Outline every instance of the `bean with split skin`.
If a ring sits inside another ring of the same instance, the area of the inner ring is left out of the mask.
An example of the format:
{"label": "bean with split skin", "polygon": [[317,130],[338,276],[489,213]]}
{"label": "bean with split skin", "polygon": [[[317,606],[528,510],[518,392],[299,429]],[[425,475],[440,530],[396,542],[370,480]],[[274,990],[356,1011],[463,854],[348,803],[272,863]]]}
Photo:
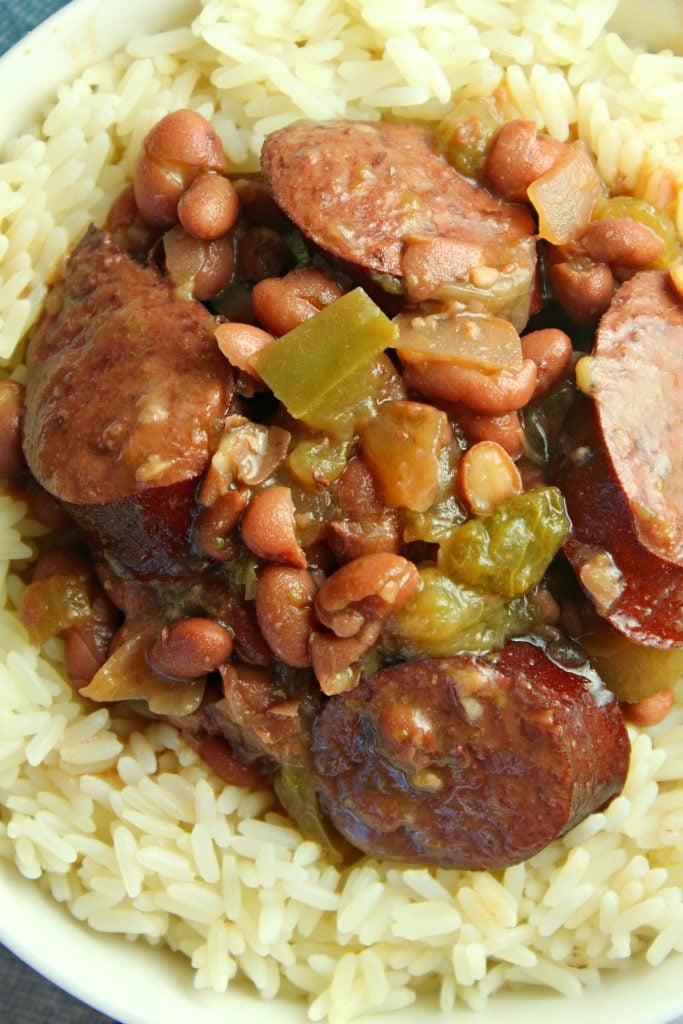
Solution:
{"label": "bean with split skin", "polygon": [[173,284],[181,295],[186,298],[193,298],[203,301],[209,300],[228,285],[232,279],[234,268],[234,246],[232,238],[228,235],[212,240],[199,239],[189,234],[179,224],[164,234],[163,241],[166,267]]}
{"label": "bean with split skin", "polygon": [[274,654],[284,663],[294,668],[305,668],[311,665],[309,642],[315,623],[313,604],[317,588],[312,576],[306,569],[297,569],[286,566],[269,564],[262,567],[258,575],[255,593],[255,601],[257,620],[262,633]]}
{"label": "bean with split skin", "polygon": [[342,289],[331,277],[312,267],[305,267],[291,271],[283,277],[266,278],[255,285],[252,292],[252,307],[255,315],[264,328],[279,337],[287,333],[337,299],[343,294]]}
{"label": "bean with split skin", "polygon": [[573,321],[581,325],[592,326],[609,307],[615,286],[614,277],[610,268],[606,263],[595,263],[586,257],[578,261],[566,260],[554,256],[549,248],[549,280],[553,295]]}
{"label": "bean with split skin", "polygon": [[236,322],[222,323],[216,328],[215,335],[218,346],[223,355],[227,358],[231,365],[248,373],[261,383],[261,379],[252,366],[253,357],[271,345],[275,339],[273,335],[253,325]]}
{"label": "bean with split skin", "polygon": [[205,240],[217,239],[228,232],[236,223],[239,211],[239,205],[236,191],[228,178],[214,172],[204,172],[197,175],[179,199],[177,210],[178,218],[183,228],[194,237]]}
{"label": "bean with split skin", "polygon": [[532,121],[517,119],[506,124],[496,136],[487,159],[485,171],[488,183],[507,199],[523,203],[527,198],[527,189],[536,179],[549,170],[565,153],[566,145],[546,135],[538,133],[536,124]]}
{"label": "bean with split skin", "polygon": [[255,493],[243,517],[241,528],[243,541],[252,552],[264,561],[287,565],[304,570],[307,564],[306,555],[300,545],[296,535],[294,516],[295,511],[290,488],[282,485],[273,485]]}
{"label": "bean with split skin", "polygon": [[212,505],[201,509],[194,523],[193,530],[193,537],[196,547],[204,554],[218,561],[229,561],[237,557],[239,550],[236,539],[230,536],[236,528],[240,517],[249,501],[245,493],[232,489],[218,496]]}
{"label": "bean with split skin", "polygon": [[522,453],[524,444],[524,431],[517,411],[497,416],[493,416],[477,413],[462,404],[457,404],[453,409],[454,415],[468,442],[472,445],[479,442],[490,441],[499,444],[512,458],[516,458]]}
{"label": "bean with split skin", "polygon": [[524,359],[520,370],[514,372],[505,370],[491,375],[473,367],[457,364],[432,361],[423,361],[404,366],[403,379],[406,384],[423,394],[453,402],[461,402],[475,412],[492,416],[500,416],[517,410],[526,405],[533,395],[537,378],[537,366],[531,359]]}
{"label": "bean with split skin", "polygon": [[665,246],[664,241],[647,226],[629,218],[604,218],[592,222],[581,241],[589,256],[597,263],[603,262],[615,267],[622,267],[634,270],[643,269],[651,265],[663,254]]}
{"label": "bean with split skin", "polygon": [[350,637],[340,637],[332,633],[316,629],[312,634],[310,642],[312,668],[321,689],[328,697],[352,689],[359,681],[362,668],[361,659],[379,638],[382,627],[381,621],[367,621],[356,634]]}
{"label": "bean with split skin", "polygon": [[405,604],[420,585],[420,576],[414,564],[404,557],[386,552],[363,555],[345,564],[324,582],[316,597],[315,609],[318,620],[339,637],[352,637],[369,621],[385,619]]}
{"label": "bean with split skin", "polygon": [[145,138],[142,152],[136,164],[134,188],[136,203],[142,217],[147,223],[161,227],[170,227],[177,219],[178,202],[184,192],[201,171],[225,172],[227,165],[221,142],[210,123],[197,112],[187,109],[181,109],[168,114],[153,127]]}
{"label": "bean with split skin", "polygon": [[533,400],[549,392],[563,377],[568,370],[572,354],[572,341],[564,331],[554,328],[546,328],[529,333],[521,338],[522,352],[524,357],[532,360],[537,366],[537,377]]}
{"label": "bean with split skin", "polygon": [[146,660],[154,671],[170,680],[187,680],[199,678],[216,669],[229,658],[233,647],[233,639],[227,629],[211,619],[197,617],[180,620],[163,628],[159,636],[146,650]]}

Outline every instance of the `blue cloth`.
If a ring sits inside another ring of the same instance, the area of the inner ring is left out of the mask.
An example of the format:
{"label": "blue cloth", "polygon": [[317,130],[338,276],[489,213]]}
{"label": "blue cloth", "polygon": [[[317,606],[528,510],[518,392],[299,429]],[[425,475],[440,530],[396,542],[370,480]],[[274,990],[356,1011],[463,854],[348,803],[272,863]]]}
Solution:
{"label": "blue cloth", "polygon": [[[57,10],[65,5],[65,0],[0,0],[0,53],[4,52],[33,28]],[[5,1022],[0,1020],[0,1024]]]}

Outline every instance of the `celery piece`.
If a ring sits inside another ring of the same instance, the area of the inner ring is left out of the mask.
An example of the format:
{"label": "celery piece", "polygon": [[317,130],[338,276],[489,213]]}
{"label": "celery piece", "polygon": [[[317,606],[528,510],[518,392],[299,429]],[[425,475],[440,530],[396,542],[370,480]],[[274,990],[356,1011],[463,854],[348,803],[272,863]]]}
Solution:
{"label": "celery piece", "polygon": [[381,352],[395,343],[397,328],[361,288],[356,288],[272,343],[252,360],[254,368],[291,415],[316,429],[326,429],[332,407],[340,411],[352,403],[347,396],[357,402],[358,397],[353,385],[359,373],[373,363]]}
{"label": "celery piece", "polygon": [[570,526],[561,493],[556,487],[540,487],[502,502],[493,514],[485,520],[472,519],[454,529],[440,549],[438,559],[439,569],[457,582],[508,598],[520,596],[536,586],[569,533]]}

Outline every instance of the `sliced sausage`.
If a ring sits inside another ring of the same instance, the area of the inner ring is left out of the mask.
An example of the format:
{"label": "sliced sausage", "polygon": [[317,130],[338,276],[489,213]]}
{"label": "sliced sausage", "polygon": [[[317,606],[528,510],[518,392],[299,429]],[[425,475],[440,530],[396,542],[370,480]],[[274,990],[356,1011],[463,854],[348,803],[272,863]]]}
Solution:
{"label": "sliced sausage", "polygon": [[[437,238],[449,239],[453,245],[481,255],[475,261],[497,278],[524,270],[524,288],[530,301],[535,265],[534,222],[528,210],[493,196],[490,192],[462,177],[434,147],[431,131],[423,126],[341,121],[317,123],[299,121],[267,137],[262,154],[262,168],[277,202],[308,238],[338,258],[376,272],[402,277],[406,271],[402,260],[409,244]],[[471,261],[464,261],[463,274],[471,269]]]}
{"label": "sliced sausage", "polygon": [[232,371],[215,343],[213,317],[199,303],[178,299],[156,270],[141,265],[117,248],[109,236],[92,227],[65,265],[63,273],[46,300],[45,311],[27,352],[28,375],[23,446],[30,469],[40,484],[63,503],[94,546],[141,575],[181,575],[192,567],[189,538],[196,480],[205,471],[216,448],[233,388]]}
{"label": "sliced sausage", "polygon": [[311,762],[322,808],[340,832],[356,846],[373,856],[475,870],[503,868],[528,858],[615,796],[623,787],[629,759],[629,742],[618,704],[592,671],[570,672],[553,663],[541,649],[529,643],[515,642],[488,656],[464,656],[405,663],[383,669],[351,691],[329,699],[313,725]]}
{"label": "sliced sausage", "polygon": [[574,528],[565,550],[582,584],[600,613],[635,642],[666,648],[683,644],[683,373],[683,304],[665,272],[643,271],[621,286],[598,328],[594,350],[581,383],[590,396],[581,399],[567,421],[554,476],[565,495]]}
{"label": "sliced sausage", "polygon": [[[565,552],[579,580],[599,612],[619,630],[637,643],[666,648],[683,644],[683,568],[655,554],[642,544],[637,532],[632,499],[608,454],[605,437],[599,427],[597,411],[590,399],[580,395],[566,422],[553,475],[565,498],[573,530],[565,545]],[[633,418],[633,408],[625,408],[623,427],[638,433]],[[649,472],[656,473],[656,461],[653,457]]]}
{"label": "sliced sausage", "polygon": [[643,271],[621,286],[599,326],[590,371],[590,394],[596,406],[598,421],[609,460],[629,508],[638,540],[652,555],[683,567],[683,302],[665,272]]}

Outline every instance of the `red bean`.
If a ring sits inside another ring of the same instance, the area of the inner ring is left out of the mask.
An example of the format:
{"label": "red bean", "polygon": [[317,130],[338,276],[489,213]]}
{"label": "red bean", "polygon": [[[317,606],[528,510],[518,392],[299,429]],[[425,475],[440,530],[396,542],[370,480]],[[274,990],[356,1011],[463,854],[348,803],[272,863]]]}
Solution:
{"label": "red bean", "polygon": [[522,367],[518,372],[502,371],[491,376],[475,368],[458,364],[432,361],[418,362],[404,367],[403,378],[407,385],[424,394],[450,401],[461,402],[476,412],[492,416],[500,416],[523,407],[530,400],[536,385],[537,371],[535,363],[529,359],[524,359]]}
{"label": "red bean", "polygon": [[199,239],[187,233],[179,224],[164,234],[164,247],[167,271],[174,285],[183,296],[188,298],[193,297],[201,301],[210,299],[228,285],[232,279],[234,267],[234,251],[233,240],[229,235],[210,241]]}
{"label": "red bean", "polygon": [[233,642],[231,635],[223,626],[213,620],[199,617],[180,620],[163,628],[160,635],[147,649],[146,657],[151,669],[170,680],[186,680],[198,678],[216,669],[228,659],[232,650]]}
{"label": "red bean", "polygon": [[659,724],[669,714],[675,699],[675,694],[672,689],[666,688],[648,697],[634,703],[621,702],[620,706],[625,718],[632,723],[640,727],[647,727]]}
{"label": "red bean", "polygon": [[205,240],[214,240],[227,233],[234,225],[238,217],[239,209],[237,194],[230,180],[222,175],[211,172],[202,172],[196,177],[182,195],[177,206],[178,219],[185,230],[194,237]]}
{"label": "red bean", "polygon": [[459,404],[454,409],[454,414],[464,433],[467,440],[470,444],[485,441],[491,441],[500,445],[511,457],[515,458],[521,454],[524,442],[524,434],[519,415],[516,411],[498,416],[489,416],[474,412],[466,406]]}
{"label": "red bean", "polygon": [[326,274],[311,267],[307,267],[291,271],[283,278],[268,278],[257,283],[252,292],[252,305],[255,316],[265,328],[277,336],[283,335],[314,315],[342,295],[342,290],[336,282]]}
{"label": "red bean", "polygon": [[74,575],[86,582],[91,581],[95,575],[92,564],[87,556],[67,547],[56,547],[40,553],[34,565],[32,577],[34,581],[42,580],[54,575]]}
{"label": "red bean", "polygon": [[362,667],[359,659],[369,650],[379,637],[383,625],[379,621],[367,621],[352,637],[341,637],[319,630],[313,631],[310,644],[313,670],[323,693],[329,696],[346,691],[355,687],[359,681]]}
{"label": "red bean", "polygon": [[279,485],[273,485],[255,493],[243,517],[241,529],[243,541],[251,551],[261,559],[303,569],[307,563],[306,556],[297,539],[294,518],[294,506],[290,488]]}
{"label": "red bean", "polygon": [[545,135],[539,135],[534,121],[514,120],[505,125],[495,138],[486,163],[486,177],[489,183],[506,198],[516,201],[525,201],[527,197],[527,189],[536,179],[549,170],[564,154],[567,146]]}
{"label": "red bean", "polygon": [[388,553],[376,553],[362,556],[347,563],[326,579],[316,597],[315,610],[319,621],[340,637],[350,637],[358,633],[367,621],[382,620],[395,612],[407,602],[420,584],[420,576],[414,564],[404,557]]}
{"label": "red bean", "polygon": [[569,262],[559,262],[549,267],[549,278],[553,294],[573,321],[583,325],[593,325],[609,306],[615,286],[613,274],[607,264],[587,261],[582,266]]}
{"label": "red bean", "polygon": [[605,218],[592,222],[581,241],[589,256],[597,263],[603,262],[614,266],[635,269],[644,269],[656,261],[664,252],[664,241],[648,227],[629,218]]}
{"label": "red bean", "polygon": [[341,475],[334,484],[334,495],[336,501],[344,512],[353,519],[359,519],[372,514],[381,514],[385,508],[376,486],[371,472],[365,461],[360,457],[355,457],[349,461]]}
{"label": "red bean", "polygon": [[313,604],[317,588],[311,575],[307,570],[269,564],[260,569],[256,585],[255,600],[257,619],[262,633],[274,654],[287,665],[298,668],[308,667],[311,663],[309,640],[315,624]]}
{"label": "red bean", "polygon": [[218,561],[228,561],[237,557],[239,550],[236,539],[230,536],[236,528],[240,517],[249,500],[243,492],[232,489],[217,497],[213,505],[201,510],[194,523],[193,534],[195,544],[202,553]]}
{"label": "red bean", "polygon": [[207,120],[194,111],[183,109],[174,112],[161,119],[151,130],[144,140],[143,149],[136,166],[135,179],[135,197],[140,214],[149,224],[169,228],[177,218],[178,200],[200,171],[212,171],[223,173],[226,169],[226,161],[219,138]]}
{"label": "red bean", "polygon": [[554,328],[547,328],[529,333],[521,338],[523,358],[532,360],[537,366],[537,378],[533,398],[537,398],[548,392],[563,378],[569,366],[572,354],[572,341],[565,332]]}
{"label": "red bean", "polygon": [[260,378],[252,367],[251,361],[254,356],[265,349],[275,340],[273,335],[253,325],[233,322],[218,325],[215,334],[219,349],[232,365],[248,373],[260,382]]}

